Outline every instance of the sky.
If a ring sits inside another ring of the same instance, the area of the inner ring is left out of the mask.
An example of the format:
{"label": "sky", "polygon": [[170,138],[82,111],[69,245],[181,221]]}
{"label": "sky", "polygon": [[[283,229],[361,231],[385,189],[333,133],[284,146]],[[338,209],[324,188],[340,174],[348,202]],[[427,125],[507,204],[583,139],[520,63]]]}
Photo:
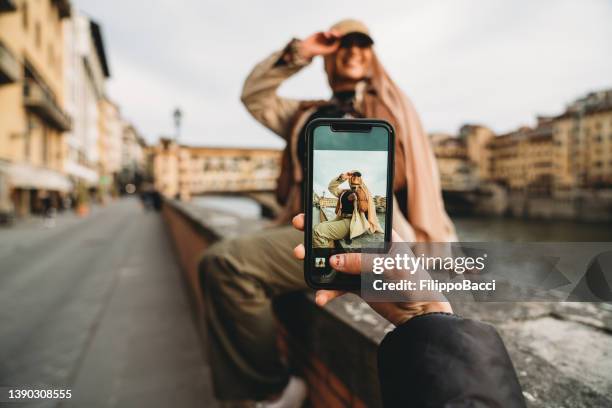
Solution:
{"label": "sky", "polygon": [[[172,112],[177,105],[184,112],[180,141],[186,144],[212,146],[282,147],[284,142],[251,118],[239,101],[242,83],[255,64],[283,46],[293,37],[303,38],[316,31],[324,30],[341,18],[358,18],[367,23],[376,43],[376,51],[393,78],[413,101],[428,132],[455,133],[463,123],[480,123],[502,133],[523,125],[533,125],[537,114],[559,114],[566,104],[588,92],[612,87],[612,2],[607,0],[516,0],[344,1],[152,0],[74,0],[75,7],[101,24],[112,75],[106,92],[119,104],[124,116],[135,124],[148,142],[154,143],[160,135],[174,135]],[[326,98],[331,95],[319,59],[284,83],[279,92],[283,96],[302,98]]]}
{"label": "sky", "polygon": [[[313,191],[321,196],[324,191],[327,198],[332,195],[328,189],[329,182],[334,178],[338,177],[342,173],[354,170],[359,170],[363,176],[363,181],[373,195],[386,196],[387,168],[387,157],[388,153],[385,151],[351,151],[329,150],[315,150],[313,158]],[[341,186],[341,188],[349,188],[348,181]]]}

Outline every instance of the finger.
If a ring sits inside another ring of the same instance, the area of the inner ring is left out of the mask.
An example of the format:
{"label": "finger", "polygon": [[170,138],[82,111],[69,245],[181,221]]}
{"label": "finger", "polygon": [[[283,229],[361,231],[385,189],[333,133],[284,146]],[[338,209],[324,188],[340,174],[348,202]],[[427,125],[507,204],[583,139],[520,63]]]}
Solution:
{"label": "finger", "polygon": [[303,244],[300,244],[296,246],[293,251],[294,257],[299,260],[303,260],[305,257],[305,248]]}
{"label": "finger", "polygon": [[292,218],[292,222],[293,226],[298,230],[303,231],[304,229],[304,213],[301,213]]}
{"label": "finger", "polygon": [[316,296],[315,298],[317,305],[321,306],[325,306],[328,302],[336,298],[341,296],[346,293],[345,291],[331,290],[319,290],[316,292]]}
{"label": "finger", "polygon": [[332,268],[338,271],[353,274],[361,274],[361,254],[357,253],[346,253],[344,254],[337,254],[330,257],[329,261]]}

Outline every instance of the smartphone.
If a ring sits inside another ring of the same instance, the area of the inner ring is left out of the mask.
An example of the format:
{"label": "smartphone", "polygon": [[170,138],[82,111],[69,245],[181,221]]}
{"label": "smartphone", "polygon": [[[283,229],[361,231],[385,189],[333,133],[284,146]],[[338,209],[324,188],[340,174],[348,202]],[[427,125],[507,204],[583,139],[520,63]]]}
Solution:
{"label": "smartphone", "polygon": [[360,276],[336,271],[329,264],[329,257],[337,253],[356,252],[384,252],[391,240],[392,223],[394,152],[394,128],[383,120],[365,119],[315,119],[308,124],[306,129],[307,161],[304,190],[306,256],[304,262],[304,274],[306,283],[313,289],[339,289],[348,290],[360,288]]}

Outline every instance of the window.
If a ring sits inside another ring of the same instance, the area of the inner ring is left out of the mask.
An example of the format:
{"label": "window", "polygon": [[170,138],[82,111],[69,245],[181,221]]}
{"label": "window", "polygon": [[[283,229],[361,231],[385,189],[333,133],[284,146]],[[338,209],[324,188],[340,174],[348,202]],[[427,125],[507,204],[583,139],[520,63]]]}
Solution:
{"label": "window", "polygon": [[26,119],[27,126],[26,131],[24,137],[24,156],[27,162],[30,158],[31,148],[31,134],[32,130],[36,127],[36,124],[33,117],[31,115],[27,115],[27,121]]}
{"label": "window", "polygon": [[24,1],[22,4],[23,4],[22,9],[22,24],[25,30],[29,29],[28,28],[29,22],[29,16],[28,3]]}
{"label": "window", "polygon": [[54,67],[55,58],[54,57],[53,45],[51,44],[52,43],[48,44],[48,62],[51,67]]}
{"label": "window", "polygon": [[36,22],[35,29],[35,42],[37,47],[40,48],[42,39],[41,38],[41,27],[40,22]]}
{"label": "window", "polygon": [[30,156],[31,144],[31,136],[30,132],[27,132],[25,135],[24,146],[24,154],[26,161],[29,161]]}
{"label": "window", "polygon": [[42,162],[44,165],[48,165],[49,149],[49,135],[46,126],[43,126],[42,131],[43,129],[42,136],[43,141],[42,146],[42,153],[41,151],[42,158]]}

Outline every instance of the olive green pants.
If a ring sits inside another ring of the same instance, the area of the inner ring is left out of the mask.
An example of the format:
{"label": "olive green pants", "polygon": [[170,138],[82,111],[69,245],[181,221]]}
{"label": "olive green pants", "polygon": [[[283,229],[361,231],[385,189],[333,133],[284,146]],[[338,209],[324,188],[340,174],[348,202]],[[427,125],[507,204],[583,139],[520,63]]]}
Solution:
{"label": "olive green pants", "polygon": [[326,248],[333,247],[333,241],[343,239],[349,236],[351,219],[349,218],[342,218],[340,217],[333,220],[321,222],[314,227],[313,232],[313,247],[318,248]]}
{"label": "olive green pants", "polygon": [[208,333],[209,354],[215,392],[219,400],[259,400],[283,389],[288,380],[288,369],[281,360],[277,348],[277,328],[271,305],[271,299],[277,295],[306,288],[303,276],[303,265],[293,257],[293,248],[303,241],[303,233],[288,226],[262,230],[236,239],[221,241],[206,250],[200,263],[199,270],[204,299]]}

